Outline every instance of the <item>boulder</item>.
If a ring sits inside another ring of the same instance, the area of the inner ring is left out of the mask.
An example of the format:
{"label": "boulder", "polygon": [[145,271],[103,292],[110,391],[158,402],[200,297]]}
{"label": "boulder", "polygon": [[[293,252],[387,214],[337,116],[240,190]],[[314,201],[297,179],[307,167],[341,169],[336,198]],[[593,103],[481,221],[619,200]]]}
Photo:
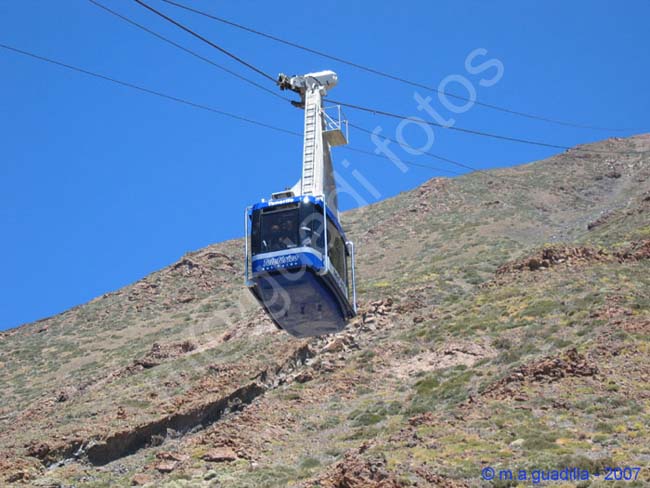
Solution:
{"label": "boulder", "polygon": [[238,457],[236,453],[232,449],[228,447],[220,447],[212,449],[202,456],[202,459],[209,462],[227,462],[236,460]]}

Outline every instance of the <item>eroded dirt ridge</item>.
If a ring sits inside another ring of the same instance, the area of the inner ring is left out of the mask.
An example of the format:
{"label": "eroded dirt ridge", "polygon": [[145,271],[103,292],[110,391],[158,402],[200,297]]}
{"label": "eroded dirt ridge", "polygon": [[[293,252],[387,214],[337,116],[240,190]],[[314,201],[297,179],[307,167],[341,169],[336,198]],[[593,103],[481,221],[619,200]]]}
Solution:
{"label": "eroded dirt ridge", "polygon": [[[30,455],[42,459],[45,465],[60,463],[68,458],[80,459],[95,465],[103,465],[134,453],[140,449],[155,445],[165,438],[170,431],[180,435],[202,429],[220,420],[223,416],[243,409],[257,398],[278,385],[279,381],[305,364],[307,360],[315,355],[309,345],[304,344],[299,347],[282,363],[263,370],[249,383],[220,398],[146,424],[139,425],[124,431],[113,434],[104,439],[91,439],[81,442],[75,442],[55,450],[48,449],[46,445],[40,444],[31,448]],[[160,346],[154,346],[152,350],[160,350]]]}

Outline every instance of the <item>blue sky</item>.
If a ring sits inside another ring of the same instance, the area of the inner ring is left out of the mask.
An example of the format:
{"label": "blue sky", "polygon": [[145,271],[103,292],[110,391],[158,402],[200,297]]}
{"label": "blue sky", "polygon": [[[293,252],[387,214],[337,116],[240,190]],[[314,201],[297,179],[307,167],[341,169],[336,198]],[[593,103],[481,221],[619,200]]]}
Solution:
{"label": "blue sky", "polygon": [[[0,252],[4,259],[0,281],[0,330],[51,315],[128,284],[178,259],[185,252],[241,235],[243,208],[299,179],[301,140],[122,87],[0,49],[0,226]],[[340,83],[331,93],[331,98],[431,119],[417,108],[413,92],[434,97],[430,105],[444,118],[454,117],[457,126],[569,146],[613,136],[625,136],[649,130],[650,97],[647,92],[650,3],[644,0],[621,3],[598,0],[529,2],[465,0],[413,1],[329,1],[324,3],[288,2],[185,0],[181,2],[322,51],[436,87],[449,75],[453,81],[445,89],[467,97],[467,82],[479,101],[567,121],[627,130],[617,131],[581,129],[526,119],[475,106],[462,113],[452,113],[436,95],[287,47],[176,9],[157,0],[147,1],[274,76],[330,69],[338,72]],[[302,130],[302,112],[132,27],[83,0],[52,1],[0,0],[0,42],[158,91],[296,131]],[[444,173],[412,167],[405,173],[391,162],[339,149],[333,154],[337,171],[368,203],[394,195]],[[431,151],[481,169],[512,165],[551,156],[556,150],[477,137],[436,128]],[[265,85],[266,80],[127,0],[99,0],[106,5],[201,54]],[[396,138],[397,121],[348,110],[351,122]],[[497,67],[468,73],[465,58],[480,47],[488,52],[471,60],[472,67],[495,59],[504,67],[501,79],[488,87],[479,82],[496,78]],[[428,141],[423,129],[410,125],[402,134],[414,148]],[[442,165],[425,156],[410,155],[393,144],[398,156],[425,165]],[[351,132],[351,141],[356,148],[375,149],[367,134]],[[358,183],[359,173],[377,190],[373,192]],[[344,196],[342,207],[355,207],[357,200]]]}

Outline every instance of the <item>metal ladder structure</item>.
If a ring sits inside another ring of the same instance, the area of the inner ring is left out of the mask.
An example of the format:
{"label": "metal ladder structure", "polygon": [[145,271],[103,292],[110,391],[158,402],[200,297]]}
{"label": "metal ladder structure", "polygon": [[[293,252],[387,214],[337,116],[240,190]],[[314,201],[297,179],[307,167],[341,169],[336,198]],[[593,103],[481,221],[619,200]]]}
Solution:
{"label": "metal ladder structure", "polygon": [[[314,73],[291,77],[281,74],[278,79],[278,83],[281,89],[288,89],[301,94],[301,102],[293,102],[295,106],[304,107],[304,131],[302,168],[301,179],[291,190],[294,195],[302,195],[323,196],[328,207],[338,217],[338,200],[330,150],[331,147],[347,144],[347,122],[341,120],[340,107],[337,107],[337,114],[334,118],[324,112],[323,99],[331,88],[337,84],[338,80],[336,73],[328,71]],[[346,128],[345,135],[343,131],[343,123]]]}
{"label": "metal ladder structure", "polygon": [[313,91],[309,90],[305,97],[304,137],[303,150],[303,159],[301,185],[301,195],[314,194],[314,183],[315,159],[317,155],[316,147],[318,139],[322,138],[322,131],[317,130],[320,119],[320,110],[319,97],[313,96]]}

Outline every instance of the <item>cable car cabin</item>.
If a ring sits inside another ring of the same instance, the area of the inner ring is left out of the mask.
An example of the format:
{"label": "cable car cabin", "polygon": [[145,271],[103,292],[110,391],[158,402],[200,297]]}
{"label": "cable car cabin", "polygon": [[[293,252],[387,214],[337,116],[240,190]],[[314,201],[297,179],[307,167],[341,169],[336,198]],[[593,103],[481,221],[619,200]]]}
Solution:
{"label": "cable car cabin", "polygon": [[354,279],[354,248],[352,243],[347,241],[338,220],[328,208],[322,198],[310,196],[290,197],[256,204],[246,210],[246,284],[278,327],[297,337],[316,336],[335,333],[342,330],[349,319],[356,314],[356,293]]}

